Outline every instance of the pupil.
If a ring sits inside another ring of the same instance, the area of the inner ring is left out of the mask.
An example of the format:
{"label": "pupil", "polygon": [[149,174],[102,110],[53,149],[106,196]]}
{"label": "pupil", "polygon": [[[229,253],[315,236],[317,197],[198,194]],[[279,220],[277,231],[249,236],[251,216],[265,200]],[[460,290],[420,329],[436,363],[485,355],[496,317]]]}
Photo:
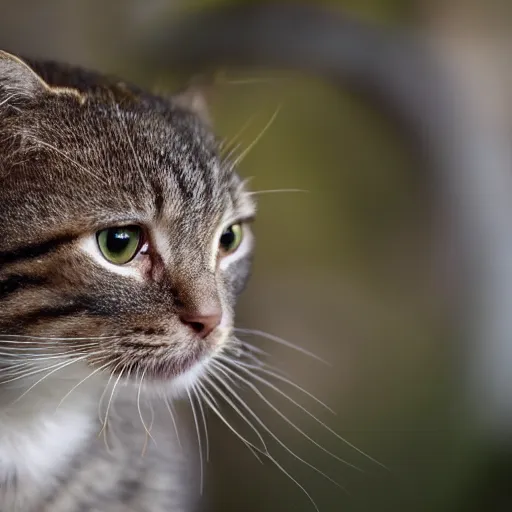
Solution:
{"label": "pupil", "polygon": [[107,244],[108,250],[112,253],[121,253],[128,247],[130,240],[130,235],[128,232],[119,230],[109,230],[107,237]]}
{"label": "pupil", "polygon": [[223,233],[220,240],[221,244],[224,248],[230,248],[234,242],[235,240],[235,235],[232,229],[233,228],[228,228],[228,230],[227,231]]}

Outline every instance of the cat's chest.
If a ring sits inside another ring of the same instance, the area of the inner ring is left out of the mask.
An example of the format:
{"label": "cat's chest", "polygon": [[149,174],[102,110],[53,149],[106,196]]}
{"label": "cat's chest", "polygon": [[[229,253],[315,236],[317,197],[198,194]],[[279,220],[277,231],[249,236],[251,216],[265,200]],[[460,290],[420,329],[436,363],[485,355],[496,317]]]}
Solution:
{"label": "cat's chest", "polygon": [[53,411],[38,415],[37,420],[28,426],[8,418],[0,418],[0,499],[1,509],[20,510],[29,508],[31,504],[46,494],[63,475],[70,460],[84,445],[92,433],[93,423],[83,412],[66,410],[57,412]]}

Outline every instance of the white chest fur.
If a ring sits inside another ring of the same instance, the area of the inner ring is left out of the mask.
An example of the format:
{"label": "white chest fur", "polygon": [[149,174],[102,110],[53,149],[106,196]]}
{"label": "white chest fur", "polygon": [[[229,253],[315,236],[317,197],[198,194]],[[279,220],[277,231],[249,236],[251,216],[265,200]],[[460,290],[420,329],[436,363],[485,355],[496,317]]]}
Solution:
{"label": "white chest fur", "polygon": [[45,494],[55,481],[56,477],[64,471],[66,464],[85,442],[90,435],[93,427],[93,420],[82,411],[74,409],[41,411],[26,424],[20,417],[15,419],[0,414],[0,499],[2,511],[7,504],[14,510],[28,507],[32,501]]}

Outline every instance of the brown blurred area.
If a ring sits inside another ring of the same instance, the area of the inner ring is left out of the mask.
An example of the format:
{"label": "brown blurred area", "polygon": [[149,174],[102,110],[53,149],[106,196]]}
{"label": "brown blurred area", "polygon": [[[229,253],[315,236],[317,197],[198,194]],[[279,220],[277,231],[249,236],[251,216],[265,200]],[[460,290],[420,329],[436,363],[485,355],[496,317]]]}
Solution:
{"label": "brown blurred area", "polygon": [[[462,399],[461,340],[457,320],[457,258],[443,228],[428,174],[398,127],[359,98],[312,77],[258,70],[228,74],[216,93],[212,109],[219,134],[228,139],[236,136],[244,149],[253,142],[279,107],[277,118],[241,163],[240,174],[253,177],[251,187],[261,192],[256,225],[257,247],[253,279],[240,303],[237,325],[272,333],[310,350],[330,362],[328,366],[262,337],[245,337],[271,354],[270,361],[335,410],[334,416],[283,383],[283,389],[339,434],[389,469],[385,470],[339,440],[302,411],[268,389],[266,394],[294,423],[329,450],[365,471],[359,472],[335,460],[308,441],[251,393],[244,393],[251,407],[289,448],[342,484],[342,491],[290,455],[276,443],[268,442],[274,457],[311,495],[322,512],[510,510],[497,488],[500,481],[486,471],[488,462],[470,432]],[[122,43],[167,15],[172,20],[191,6],[212,5],[219,1],[137,0],[21,0],[1,3],[0,47],[16,53],[58,59],[128,76],[144,82],[140,70],[130,66],[130,56],[116,61]],[[487,44],[483,53],[475,35],[485,39],[499,27],[509,28],[506,7],[498,17],[492,3],[456,1],[344,0],[328,2],[356,17],[399,29],[426,32],[454,65],[474,64],[472,76],[486,75],[488,81],[475,80],[475,94],[486,94],[492,86],[493,109],[505,126],[510,120],[511,88],[502,87],[510,78],[510,69],[502,64],[510,54],[508,46]],[[304,492],[267,460],[262,466],[218,419],[209,413],[210,456],[204,506],[207,511],[314,511]],[[144,84],[163,90],[173,85],[173,69],[158,84]],[[226,415],[242,431],[250,433],[225,406]],[[508,461],[497,473],[500,478],[512,477]],[[308,192],[265,192],[278,189],[301,189]]]}

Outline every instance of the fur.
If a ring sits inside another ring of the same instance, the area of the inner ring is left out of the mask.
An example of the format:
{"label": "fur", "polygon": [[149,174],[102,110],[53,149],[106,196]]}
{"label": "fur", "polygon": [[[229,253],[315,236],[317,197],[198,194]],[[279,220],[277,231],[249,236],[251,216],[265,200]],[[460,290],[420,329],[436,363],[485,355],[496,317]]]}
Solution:
{"label": "fur", "polygon": [[[0,510],[43,511],[159,512],[189,510],[191,502],[187,489],[194,478],[185,450],[179,450],[165,402],[193,386],[208,368],[208,361],[232,343],[233,308],[249,274],[252,237],[248,223],[255,213],[254,204],[231,165],[219,157],[217,143],[196,93],[165,100],[113,78],[50,62],[26,62],[4,52],[0,54],[0,299]],[[100,230],[130,224],[142,227],[146,248],[124,266],[112,264],[101,253],[95,236]],[[197,314],[215,308],[221,312],[221,319],[210,333],[200,337],[183,319],[185,313]],[[226,256],[218,246],[223,231],[235,222],[243,225],[244,238],[238,250]]]}

